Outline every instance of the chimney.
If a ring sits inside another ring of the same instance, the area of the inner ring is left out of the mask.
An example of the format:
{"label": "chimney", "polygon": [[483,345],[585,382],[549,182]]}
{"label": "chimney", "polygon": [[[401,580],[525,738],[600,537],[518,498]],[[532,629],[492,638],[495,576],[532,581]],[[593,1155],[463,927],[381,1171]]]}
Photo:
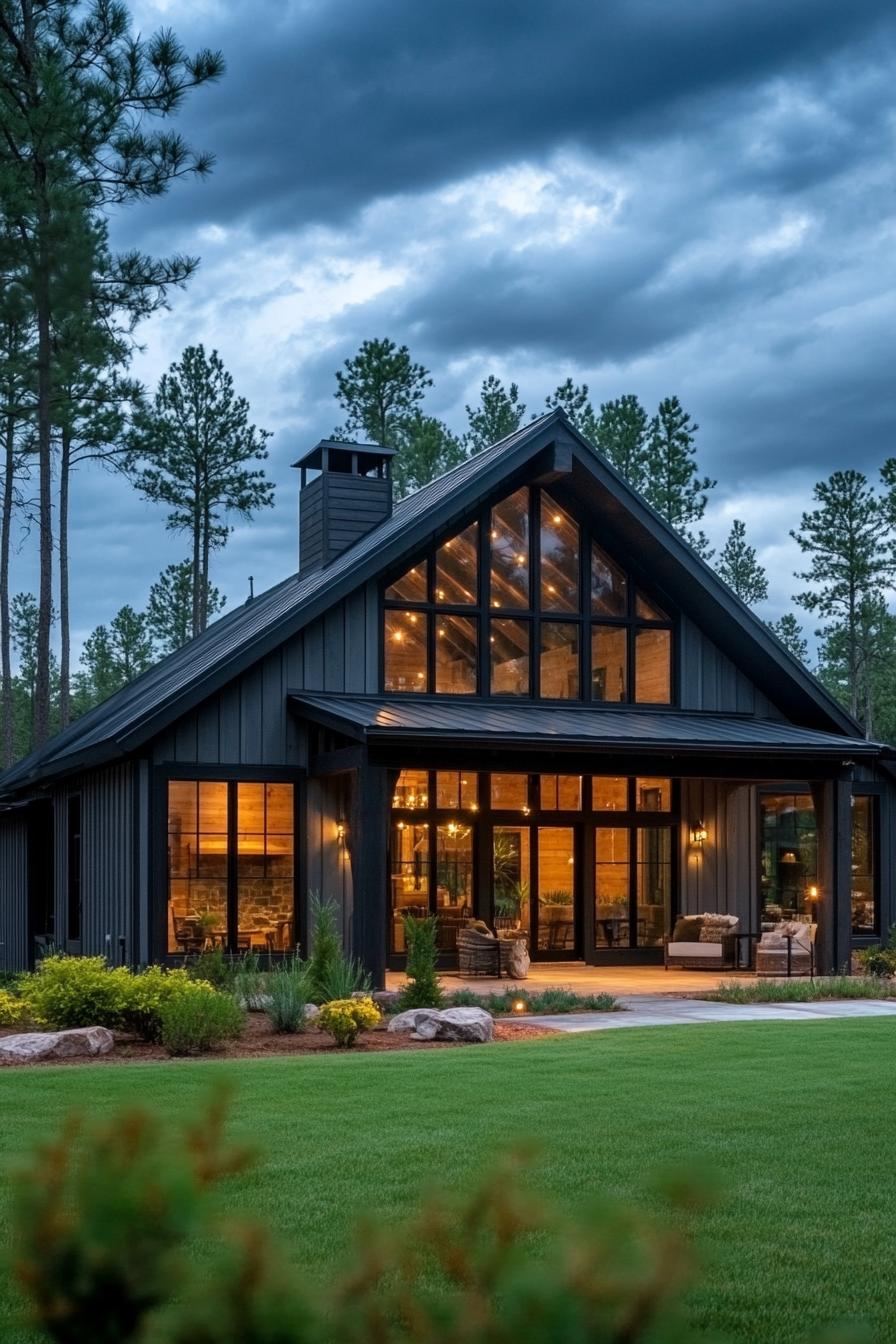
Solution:
{"label": "chimney", "polygon": [[396,450],[379,445],[323,440],[292,465],[300,470],[299,521],[299,574],[305,574],[325,567],[392,514],[391,462]]}

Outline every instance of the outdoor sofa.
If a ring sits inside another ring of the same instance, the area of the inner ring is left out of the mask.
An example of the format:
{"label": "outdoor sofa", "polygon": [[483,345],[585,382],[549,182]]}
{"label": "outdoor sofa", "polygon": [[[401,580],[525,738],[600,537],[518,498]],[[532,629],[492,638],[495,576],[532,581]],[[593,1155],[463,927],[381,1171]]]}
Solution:
{"label": "outdoor sofa", "polygon": [[735,969],[737,962],[737,939],[739,920],[737,916],[713,913],[680,916],[675,924],[672,934],[664,943],[664,963],[666,968],[718,970]]}

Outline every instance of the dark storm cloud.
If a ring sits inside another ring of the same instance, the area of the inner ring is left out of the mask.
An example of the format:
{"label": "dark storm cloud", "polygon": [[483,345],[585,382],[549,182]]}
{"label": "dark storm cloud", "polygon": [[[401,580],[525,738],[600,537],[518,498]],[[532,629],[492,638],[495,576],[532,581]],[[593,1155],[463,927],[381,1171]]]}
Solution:
{"label": "dark storm cloud", "polygon": [[[229,222],[250,219],[261,229],[294,228],[311,221],[338,221],[377,197],[421,190],[519,157],[536,158],[563,144],[603,154],[623,152],[630,141],[711,132],[760,84],[773,79],[804,80],[836,96],[836,62],[884,60],[893,40],[894,10],[889,0],[753,0],[739,5],[706,0],[616,0],[615,4],[578,0],[420,3],[416,0],[341,0],[284,7],[279,3],[239,3],[222,21],[205,15],[175,22],[186,42],[221,45],[230,67],[220,87],[194,94],[180,122],[192,140],[217,152],[220,163],[210,183],[181,187],[148,211],[143,224],[161,228],[188,218]],[[853,142],[848,126],[820,128],[796,115],[766,162],[755,167],[767,176],[824,172]]]}

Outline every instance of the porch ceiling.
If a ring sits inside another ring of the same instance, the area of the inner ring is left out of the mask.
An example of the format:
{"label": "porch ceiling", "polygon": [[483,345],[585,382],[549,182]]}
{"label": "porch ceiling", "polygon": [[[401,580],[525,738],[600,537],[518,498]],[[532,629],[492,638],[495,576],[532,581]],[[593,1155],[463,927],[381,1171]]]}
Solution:
{"label": "porch ceiling", "polygon": [[782,722],[738,715],[582,706],[558,706],[498,703],[480,700],[411,699],[302,693],[290,694],[290,704],[299,715],[361,741],[378,744],[434,742],[449,745],[475,742],[495,746],[597,746],[620,751],[644,751],[659,747],[685,755],[805,755],[830,759],[891,755],[893,750],[879,744]]}

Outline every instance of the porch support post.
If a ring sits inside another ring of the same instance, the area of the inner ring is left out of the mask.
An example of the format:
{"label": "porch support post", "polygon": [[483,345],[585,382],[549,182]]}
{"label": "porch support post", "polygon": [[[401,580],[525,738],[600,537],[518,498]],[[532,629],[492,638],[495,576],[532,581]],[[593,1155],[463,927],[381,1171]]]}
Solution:
{"label": "porch support post", "polygon": [[850,772],[841,772],[833,779],[812,786],[813,800],[816,810],[819,844],[819,882],[821,889],[817,951],[819,969],[826,973],[849,972],[851,956],[851,870],[852,824],[851,805],[852,789]]}
{"label": "porch support post", "polygon": [[389,769],[364,761],[355,772],[352,805],[350,847],[353,894],[352,917],[352,944],[354,955],[359,957],[370,974],[375,988],[383,988],[385,981],[388,907],[388,833],[391,797],[394,784]]}

